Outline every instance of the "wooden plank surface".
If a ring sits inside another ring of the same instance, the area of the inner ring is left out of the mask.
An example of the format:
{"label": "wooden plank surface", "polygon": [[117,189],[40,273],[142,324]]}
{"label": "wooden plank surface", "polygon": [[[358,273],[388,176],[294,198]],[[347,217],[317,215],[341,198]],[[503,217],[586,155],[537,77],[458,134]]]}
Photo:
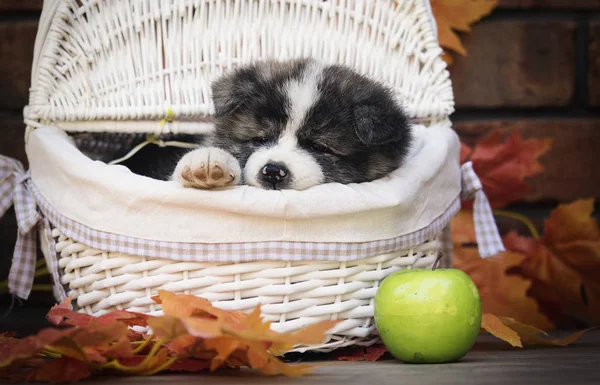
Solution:
{"label": "wooden plank surface", "polygon": [[265,377],[246,370],[230,370],[212,374],[204,373],[195,375],[181,374],[171,374],[148,377],[129,377],[117,378],[111,377],[85,382],[87,384],[148,385],[157,384],[201,384],[205,385],[220,384],[258,384],[265,385],[286,383],[292,385],[308,384],[313,385],[343,384],[347,385],[360,384],[376,385],[383,384],[412,385],[446,384],[453,385],[516,385],[520,384],[535,385],[567,384],[571,385],[584,384],[600,384],[600,330],[590,332],[579,341],[567,348],[551,347],[544,347],[520,349],[512,348],[504,343],[487,336],[481,336],[472,351],[459,363],[436,365],[410,365],[391,360],[377,362],[341,363],[334,362],[318,368],[313,374],[304,377],[289,379],[278,377]]}

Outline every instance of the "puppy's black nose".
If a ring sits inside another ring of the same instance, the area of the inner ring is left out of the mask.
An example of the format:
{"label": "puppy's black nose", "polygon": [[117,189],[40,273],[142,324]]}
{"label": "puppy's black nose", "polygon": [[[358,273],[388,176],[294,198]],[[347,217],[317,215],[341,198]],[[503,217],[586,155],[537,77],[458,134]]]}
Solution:
{"label": "puppy's black nose", "polygon": [[264,182],[273,186],[273,188],[276,188],[282,184],[287,180],[289,173],[288,169],[284,165],[275,163],[269,163],[264,166],[261,171],[261,177]]}

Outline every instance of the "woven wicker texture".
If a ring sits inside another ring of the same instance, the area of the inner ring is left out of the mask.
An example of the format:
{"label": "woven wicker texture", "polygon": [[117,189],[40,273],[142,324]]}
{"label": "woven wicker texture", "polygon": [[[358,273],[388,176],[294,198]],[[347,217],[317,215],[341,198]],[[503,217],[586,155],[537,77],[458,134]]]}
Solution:
{"label": "woven wicker texture", "polygon": [[[63,122],[60,127],[71,130],[149,132],[194,132],[198,126],[180,121],[212,113],[210,83],[227,69],[259,59],[283,59],[312,56],[326,62],[344,64],[386,83],[396,91],[411,116],[415,118],[446,117],[453,111],[452,89],[445,63],[440,58],[441,50],[436,39],[435,26],[426,0],[285,0],[160,0],[46,0],[38,35],[29,106],[25,113],[27,120]],[[172,124],[151,125],[169,115],[178,122]],[[123,120],[147,121],[142,124],[118,124]],[[65,121],[87,123],[68,125]]]}
{"label": "woven wicker texture", "polygon": [[55,238],[62,282],[80,310],[97,316],[117,308],[156,315],[161,314],[160,306],[150,299],[160,289],[202,296],[212,301],[217,306],[225,309],[249,311],[260,304],[263,317],[274,322],[272,328],[278,331],[292,331],[312,323],[327,319],[342,319],[322,346],[297,346],[294,351],[329,351],[340,347],[357,344],[369,345],[377,340],[373,318],[373,299],[380,282],[391,273],[400,269],[431,266],[436,257],[439,244],[437,240],[425,243],[415,248],[350,262],[305,262],[265,261],[238,263],[187,263],[158,259],[148,259],[129,255],[110,253],[90,248],[63,235],[55,228],[51,234]]}
{"label": "woven wicker texture", "polygon": [[[392,87],[412,118],[428,126],[433,122],[447,119],[454,107],[451,84],[436,36],[435,23],[426,0],[45,0],[35,46],[30,101],[24,113],[29,132],[41,125],[50,125],[68,131],[122,134],[151,133],[155,135],[205,133],[212,128],[209,115],[213,112],[210,91],[210,83],[228,69],[257,60],[313,57],[327,63],[345,64]],[[248,311],[260,304],[264,316],[273,322],[273,329],[290,331],[323,319],[343,319],[322,345],[295,347],[296,351],[328,351],[348,345],[369,345],[377,340],[373,317],[373,299],[380,283],[386,276],[399,269],[432,266],[441,244],[436,238],[410,249],[349,262],[315,262],[258,261],[234,263],[192,263],[120,254],[91,248],[53,229],[61,282],[80,311],[98,315],[117,308],[160,315],[160,306],[150,299],[160,289],[203,296],[222,308]],[[129,134],[126,143],[114,144],[110,135],[91,136],[78,136],[78,144],[89,155],[101,159],[119,156],[143,137]],[[45,255],[53,263],[55,255]]]}

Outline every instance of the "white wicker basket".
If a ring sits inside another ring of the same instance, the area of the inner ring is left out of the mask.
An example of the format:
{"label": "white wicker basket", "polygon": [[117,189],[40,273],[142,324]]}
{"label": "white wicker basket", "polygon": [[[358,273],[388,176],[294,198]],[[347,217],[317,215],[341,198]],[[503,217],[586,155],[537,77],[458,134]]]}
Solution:
{"label": "white wicker basket", "polygon": [[[42,250],[55,283],[56,299],[71,295],[78,309],[94,315],[120,308],[158,314],[161,308],[150,299],[159,288],[203,296],[225,309],[248,310],[261,303],[264,316],[273,321],[273,328],[286,332],[323,319],[343,319],[322,345],[297,347],[298,351],[313,350],[326,351],[353,344],[370,344],[376,341],[372,301],[381,280],[397,269],[431,266],[438,253],[449,221],[460,207],[461,171],[458,162],[458,140],[447,117],[453,110],[452,90],[427,0],[45,0],[36,43],[29,105],[25,110],[27,149],[32,177],[11,161],[0,162],[0,180],[13,195],[21,231],[11,270],[11,292],[26,299],[31,287],[36,229],[40,228]],[[381,180],[355,186],[325,185],[300,192],[268,192],[244,186],[218,192],[191,190],[133,175],[120,166],[108,166],[85,158],[62,132],[199,133],[209,127],[198,122],[212,111],[208,84],[228,68],[264,58],[286,59],[305,56],[344,64],[390,85],[404,102],[420,139],[407,165]],[[323,216],[313,206],[317,200],[325,209]]]}

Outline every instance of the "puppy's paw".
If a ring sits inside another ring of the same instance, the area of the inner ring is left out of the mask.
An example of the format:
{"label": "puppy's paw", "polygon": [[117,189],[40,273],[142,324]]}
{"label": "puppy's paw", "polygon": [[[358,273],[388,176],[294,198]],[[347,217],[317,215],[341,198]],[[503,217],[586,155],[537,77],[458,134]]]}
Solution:
{"label": "puppy's paw", "polygon": [[180,159],[171,178],[185,187],[192,187],[204,189],[209,189],[230,186],[238,184],[240,179],[241,173],[239,162],[229,153],[221,149],[213,147],[202,147],[188,153]]}

